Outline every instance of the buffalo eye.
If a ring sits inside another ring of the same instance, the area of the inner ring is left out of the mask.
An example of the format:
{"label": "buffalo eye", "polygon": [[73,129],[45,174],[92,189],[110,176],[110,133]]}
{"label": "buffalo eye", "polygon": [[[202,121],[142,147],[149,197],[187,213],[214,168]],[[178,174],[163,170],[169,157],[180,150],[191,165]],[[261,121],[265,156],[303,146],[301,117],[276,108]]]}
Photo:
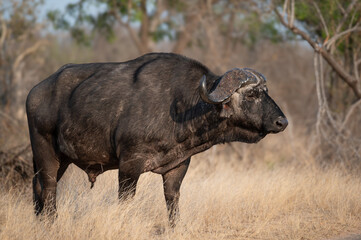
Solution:
{"label": "buffalo eye", "polygon": [[247,92],[246,91],[245,98],[246,100],[251,101],[252,101],[259,97],[259,91],[257,90],[252,90]]}

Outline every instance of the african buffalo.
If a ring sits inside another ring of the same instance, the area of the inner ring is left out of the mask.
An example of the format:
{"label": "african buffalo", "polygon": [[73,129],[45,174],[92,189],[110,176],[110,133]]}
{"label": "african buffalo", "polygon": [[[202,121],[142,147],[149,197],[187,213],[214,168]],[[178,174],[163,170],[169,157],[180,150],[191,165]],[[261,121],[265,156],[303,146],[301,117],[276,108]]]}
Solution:
{"label": "african buffalo", "polygon": [[140,174],[151,171],[162,175],[165,197],[170,220],[172,226],[178,210],[179,190],[192,156],[208,149],[216,144],[237,141],[251,143],[258,142],[269,133],[277,133],[284,130],[288,123],[283,113],[268,94],[265,77],[256,71],[248,68],[234,68],[220,76],[213,74],[207,67],[196,61],[173,53],[150,53],[130,61],[118,63],[67,64],[32,89],[27,97],[26,106],[33,155],[34,171],[33,187],[35,210],[38,215],[44,208],[51,213],[56,211],[56,186],[69,164],[73,163],[87,173],[92,186],[99,174],[112,169],[119,169],[119,198],[126,193],[133,197]]}

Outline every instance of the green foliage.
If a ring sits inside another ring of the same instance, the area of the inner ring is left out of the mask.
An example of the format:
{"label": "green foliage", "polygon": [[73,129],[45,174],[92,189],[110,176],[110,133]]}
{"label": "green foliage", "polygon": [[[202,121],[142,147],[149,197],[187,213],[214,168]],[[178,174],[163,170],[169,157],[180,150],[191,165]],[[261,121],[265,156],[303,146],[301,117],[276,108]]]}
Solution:
{"label": "green foliage", "polygon": [[259,14],[255,12],[246,14],[243,14],[239,24],[239,29],[246,29],[245,36],[241,40],[242,42],[251,47],[252,47],[256,44],[261,40],[268,40],[274,43],[281,42],[289,39],[288,35],[281,31],[280,30],[278,23],[273,15],[268,15],[263,17],[259,15]]}
{"label": "green foliage", "polygon": [[[114,34],[112,26],[114,23],[114,19],[110,14],[105,11],[98,11],[94,9],[104,9],[105,4],[110,4],[110,2],[99,0],[81,0],[76,3],[72,3],[67,5],[65,13],[58,10],[50,11],[47,14],[47,18],[52,22],[55,29],[60,29],[69,31],[76,41],[83,44],[88,45],[91,43],[92,37],[95,30],[102,30],[102,31],[108,39],[114,38]],[[87,10],[91,9],[92,11]]]}
{"label": "green foliage", "polygon": [[[69,31],[78,42],[90,44],[92,39],[92,33],[99,31],[111,41],[115,38],[114,28],[119,21],[128,24],[132,27],[139,27],[146,16],[151,22],[156,16],[157,4],[156,0],[145,0],[146,10],[142,9],[142,0],[133,0],[129,2],[128,0],[78,0],[77,2],[69,4],[64,12],[56,10],[48,13],[48,18],[53,24],[55,28]],[[231,11],[235,12],[236,16],[236,20],[233,27],[237,41],[241,41],[248,46],[252,46],[261,40],[267,39],[273,43],[295,39],[289,31],[282,28],[276,19],[275,15],[262,8],[268,4],[255,0],[250,0],[245,2],[231,1],[214,1],[212,7],[213,14],[220,18],[218,28],[222,34],[226,33],[230,26],[228,21]],[[301,23],[304,28],[315,37],[326,39],[327,35],[313,4],[315,2],[318,6],[328,25],[329,36],[334,34],[338,23],[343,17],[342,13],[337,5],[337,1],[333,0],[312,1],[310,0],[295,0],[295,15],[298,23]],[[184,19],[191,9],[189,9],[190,3],[186,1],[174,0],[163,0],[166,7],[164,14],[169,19],[147,32],[153,42],[159,42],[166,39],[175,40],[177,36],[176,32],[180,25],[184,24]],[[346,22],[355,21],[360,18],[360,13],[355,8],[346,21]],[[339,2],[345,10],[352,0],[345,0]],[[280,8],[283,6],[284,0],[275,0],[275,4]],[[341,52],[344,47],[340,44],[339,49]],[[348,25],[346,23],[342,30]]]}
{"label": "green foliage", "polygon": [[[141,0],[133,0],[130,6],[127,0],[118,0],[114,1],[108,0],[79,0],[77,3],[67,4],[66,11],[62,13],[57,10],[48,12],[48,18],[53,24],[56,29],[68,30],[79,43],[91,44],[92,34],[96,31],[101,31],[110,41],[115,38],[114,27],[116,25],[118,16],[124,23],[134,26],[139,25],[144,17],[141,7]],[[166,37],[170,37],[168,30],[168,26],[158,26],[155,32],[149,33],[155,42],[162,40]],[[147,1],[147,8],[151,9],[155,9],[156,5],[155,1]],[[90,9],[90,11],[86,11],[86,9]],[[176,3],[179,1],[173,1]]]}
{"label": "green foliage", "polygon": [[53,11],[49,11],[47,14],[47,18],[51,21],[53,22],[54,26],[58,29],[69,29],[70,25],[68,21],[67,21],[61,17],[61,14],[59,10],[55,10]]}
{"label": "green foliage", "polygon": [[[339,34],[361,23],[361,1],[359,0],[355,2],[348,15],[345,15],[346,12],[353,0],[344,0],[340,1],[332,0],[324,0],[320,1],[310,0],[295,0],[295,24],[302,30],[308,33],[314,41],[316,41],[321,44],[328,42],[333,37],[337,34]],[[337,41],[333,42],[334,46],[332,46],[332,53],[338,55],[339,61],[349,65],[346,69],[353,69],[352,62],[354,60],[350,60],[350,56],[353,56],[358,50],[358,46],[361,47],[361,36],[360,31],[353,31],[343,35],[337,39]],[[283,0],[273,0],[276,6],[281,12],[285,1]],[[322,23],[322,18],[326,26]]]}
{"label": "green foliage", "polygon": [[187,6],[186,1],[178,0],[168,0],[167,2],[170,8],[173,9],[178,12],[183,12],[187,10]]}
{"label": "green foliage", "polygon": [[[17,92],[17,84],[20,84],[22,70],[29,66],[34,62],[38,60],[36,53],[39,45],[35,45],[39,40],[41,26],[37,22],[38,13],[37,12],[39,6],[43,2],[40,0],[10,0],[6,1],[2,1],[0,5],[0,33],[1,37],[0,54],[0,108],[8,114],[9,114],[14,110],[10,108],[10,105],[20,101]],[[30,59],[28,55],[32,55],[31,61],[27,61]],[[37,67],[32,66],[32,70]]]}
{"label": "green foliage", "polygon": [[[344,17],[344,13],[339,9],[341,8],[337,5],[337,1],[332,0],[313,1],[307,0],[302,1],[296,1],[295,8],[295,16],[298,21],[303,24],[304,28],[311,34],[316,38],[322,39],[323,41],[335,35],[337,27]],[[340,31],[341,32],[345,30],[350,26],[354,26],[356,22],[360,20],[360,15],[361,13],[359,8],[353,8],[341,28]],[[351,2],[350,0],[345,0],[343,1],[338,1],[338,2],[343,9],[347,9]],[[314,3],[317,5],[324,20],[327,26],[328,36],[320,18],[320,16],[316,9]],[[345,49],[344,41],[340,41],[337,46],[337,49],[342,53],[344,53]],[[361,38],[355,34],[349,36],[356,39],[357,37],[357,41],[361,41]]]}
{"label": "green foliage", "polygon": [[[230,28],[234,29],[232,34],[236,40],[241,42],[249,47],[253,47],[260,41],[266,40],[274,43],[281,42],[294,38],[288,32],[281,28],[279,23],[276,18],[276,16],[269,11],[269,4],[256,0],[250,0],[246,1],[220,1],[212,7],[215,15],[222,19],[222,24],[220,24],[219,28],[222,34],[226,35]],[[233,26],[231,26],[229,21],[231,13],[235,14],[234,19]]]}
{"label": "green foliage", "polygon": [[30,29],[34,28],[36,24],[38,7],[42,4],[42,0],[23,0],[19,1],[8,1],[0,10],[0,14],[3,19],[7,22],[8,28],[12,29],[11,34],[13,38],[17,38],[21,36]]}
{"label": "green foliage", "polygon": [[263,22],[262,26],[261,24],[260,32],[262,33],[262,37],[260,38],[265,38],[271,40],[271,42],[275,43],[279,42],[283,40],[283,38],[278,29],[277,28],[277,22],[273,19],[272,19],[267,22]]}
{"label": "green foliage", "polygon": [[165,39],[173,40],[174,39],[174,35],[172,34],[171,25],[169,22],[158,26],[156,30],[155,31],[151,33],[152,38],[154,42],[159,42]]}
{"label": "green foliage", "polygon": [[[295,24],[309,35],[312,40],[320,44],[332,57],[340,66],[342,70],[336,70],[334,66],[329,70],[326,85],[327,96],[332,110],[339,113],[344,111],[351,103],[358,99],[355,95],[351,93],[354,89],[350,85],[346,85],[345,75],[348,74],[350,80],[353,77],[358,78],[357,74],[359,67],[356,61],[360,58],[361,40],[361,36],[360,31],[355,31],[355,27],[360,27],[361,23],[361,1],[347,0],[342,1],[328,0],[317,1],[305,0],[295,1]],[[281,8],[282,4],[280,1],[278,7]],[[342,78],[344,81],[339,82]]]}
{"label": "green foliage", "polygon": [[[65,12],[62,13],[56,10],[48,13],[48,18],[53,24],[55,28],[62,29],[70,31],[72,35],[78,42],[90,44],[93,31],[100,31],[110,40],[115,38],[114,27],[120,19],[123,23],[130,24],[133,28],[141,25],[146,13],[149,20],[154,20],[156,16],[157,4],[157,0],[146,0],[146,6],[147,10],[145,13],[141,6],[142,0],[132,0],[130,6],[127,0],[78,0],[80,1],[68,5]],[[230,4],[226,1],[216,1],[213,6],[212,10],[217,17],[222,19],[219,23],[219,28],[222,33],[226,32],[229,27],[227,19],[231,10],[235,10],[237,16],[234,25],[234,31],[245,32],[239,40],[248,45],[252,46],[262,39],[267,39],[273,42],[284,41],[284,33],[279,31],[277,23],[272,15],[263,16],[252,9],[244,9],[237,5]],[[187,15],[189,10],[188,2],[177,0],[164,0],[166,8],[162,15],[168,17],[167,21],[164,21],[155,28],[148,32],[151,40],[155,42],[159,42],[166,39],[174,41],[177,37],[177,31],[184,22],[185,15]],[[87,11],[84,9],[92,9],[92,11]]]}
{"label": "green foliage", "polygon": [[90,36],[88,34],[87,35],[83,29],[75,27],[74,27],[70,29],[70,32],[71,34],[77,41],[86,45],[90,45]]}

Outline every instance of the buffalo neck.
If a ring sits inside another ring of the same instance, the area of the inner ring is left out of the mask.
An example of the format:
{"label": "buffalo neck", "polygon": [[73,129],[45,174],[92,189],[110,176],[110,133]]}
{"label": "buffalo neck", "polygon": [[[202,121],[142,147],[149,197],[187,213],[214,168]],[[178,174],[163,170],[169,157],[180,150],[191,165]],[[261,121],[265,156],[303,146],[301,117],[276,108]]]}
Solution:
{"label": "buffalo neck", "polygon": [[201,150],[203,151],[212,146],[216,144],[223,143],[225,142],[225,135],[228,131],[228,127],[226,119],[219,116],[219,111],[218,106],[206,103],[200,100],[194,106],[187,110],[183,113],[178,115],[178,118],[184,121],[177,123],[176,139],[178,143],[183,144],[186,149],[185,150],[196,148],[199,146],[204,145],[208,147]]}
{"label": "buffalo neck", "polygon": [[164,164],[159,163],[159,166],[150,170],[156,173],[163,173],[173,168],[190,157],[198,153],[206,150],[216,144],[223,143],[225,142],[225,133],[227,130],[227,124],[225,119],[220,119],[217,107],[203,102],[199,102],[187,111],[184,112],[182,116],[178,114],[179,119],[183,119],[185,121],[177,123],[176,136],[177,144],[168,152],[163,160]]}

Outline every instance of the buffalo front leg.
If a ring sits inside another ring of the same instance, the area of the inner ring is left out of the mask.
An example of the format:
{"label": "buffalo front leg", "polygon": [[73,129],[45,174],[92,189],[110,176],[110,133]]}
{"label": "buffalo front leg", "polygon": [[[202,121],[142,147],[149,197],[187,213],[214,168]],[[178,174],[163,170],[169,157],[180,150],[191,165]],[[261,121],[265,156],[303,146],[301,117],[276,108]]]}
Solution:
{"label": "buffalo front leg", "polygon": [[135,175],[135,176],[124,174],[123,172],[119,171],[118,178],[119,185],[118,196],[119,199],[125,199],[129,198],[134,197],[134,196],[136,192],[136,188],[137,182],[139,178],[139,175]]}
{"label": "buffalo front leg", "polygon": [[169,216],[169,222],[171,227],[174,227],[179,217],[179,206],[178,206],[180,194],[180,187],[183,179],[187,171],[190,162],[190,158],[188,158],[188,159],[180,164],[176,167],[170,170],[164,174],[162,174],[163,180],[164,193],[167,207]]}

